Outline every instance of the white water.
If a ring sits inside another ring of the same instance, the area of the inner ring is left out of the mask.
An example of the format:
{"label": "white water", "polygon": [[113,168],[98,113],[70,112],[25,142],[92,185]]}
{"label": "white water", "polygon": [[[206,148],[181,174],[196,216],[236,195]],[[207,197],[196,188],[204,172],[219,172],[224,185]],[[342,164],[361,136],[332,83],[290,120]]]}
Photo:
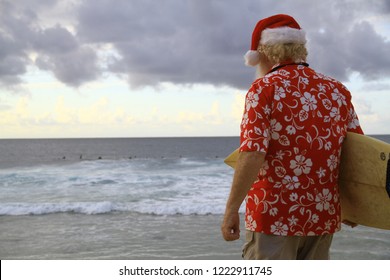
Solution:
{"label": "white water", "polygon": [[177,159],[154,159],[108,160],[83,161],[65,165],[58,165],[36,166],[14,169],[7,169],[0,171],[0,215],[37,215],[69,212],[87,214],[98,214],[114,212],[134,212],[147,214],[168,215],[192,215],[223,214],[225,204],[233,172],[219,159],[192,160],[183,158]]}

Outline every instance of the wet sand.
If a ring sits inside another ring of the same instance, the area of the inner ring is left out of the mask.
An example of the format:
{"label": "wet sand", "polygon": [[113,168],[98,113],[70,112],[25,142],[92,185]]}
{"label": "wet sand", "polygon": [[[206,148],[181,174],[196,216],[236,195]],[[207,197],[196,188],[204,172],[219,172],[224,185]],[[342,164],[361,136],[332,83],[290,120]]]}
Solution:
{"label": "wet sand", "polygon": [[[0,259],[111,259],[148,260],[152,259],[171,260],[177,259],[188,260],[198,259],[203,260],[221,260],[226,259],[241,260],[241,248],[244,242],[245,234],[241,234],[241,239],[234,242],[225,242],[222,238],[220,232],[220,224],[222,219],[221,215],[163,216],[147,215],[131,213],[118,213],[91,215],[62,213],[32,216],[0,216]],[[390,231],[383,231],[360,226],[354,229],[344,227],[342,231],[335,235],[331,250],[331,259],[390,259]]]}

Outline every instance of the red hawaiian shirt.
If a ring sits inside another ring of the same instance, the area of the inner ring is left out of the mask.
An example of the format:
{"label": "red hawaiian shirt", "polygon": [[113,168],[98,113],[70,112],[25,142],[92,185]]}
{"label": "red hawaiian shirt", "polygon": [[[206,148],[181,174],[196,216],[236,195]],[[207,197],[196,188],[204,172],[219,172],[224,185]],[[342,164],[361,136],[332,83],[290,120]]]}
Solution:
{"label": "red hawaiian shirt", "polygon": [[246,198],[246,229],[267,234],[305,236],[333,233],[339,230],[341,225],[338,185],[338,177],[341,147],[347,131],[362,133],[357,115],[351,102],[351,94],[340,82],[325,76],[304,65],[287,64],[280,65],[262,78],[258,79],[253,83],[246,96],[246,104],[241,126],[241,140],[240,151],[257,151],[266,153],[265,162],[260,170],[257,180],[253,185]]}

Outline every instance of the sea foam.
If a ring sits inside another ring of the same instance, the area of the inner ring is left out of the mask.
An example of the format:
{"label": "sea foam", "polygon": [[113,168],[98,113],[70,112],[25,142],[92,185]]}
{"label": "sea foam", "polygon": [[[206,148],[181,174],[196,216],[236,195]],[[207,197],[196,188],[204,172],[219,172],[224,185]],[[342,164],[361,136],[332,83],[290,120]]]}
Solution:
{"label": "sea foam", "polygon": [[150,159],[83,161],[65,165],[54,165],[27,167],[20,169],[8,169],[0,171],[0,190],[2,194],[0,201],[0,215],[41,215],[55,213],[75,213],[92,215],[116,212],[133,212],[145,214],[164,215],[194,215],[223,214],[232,176],[232,170],[222,163],[222,159],[194,159],[179,158],[175,159]]}

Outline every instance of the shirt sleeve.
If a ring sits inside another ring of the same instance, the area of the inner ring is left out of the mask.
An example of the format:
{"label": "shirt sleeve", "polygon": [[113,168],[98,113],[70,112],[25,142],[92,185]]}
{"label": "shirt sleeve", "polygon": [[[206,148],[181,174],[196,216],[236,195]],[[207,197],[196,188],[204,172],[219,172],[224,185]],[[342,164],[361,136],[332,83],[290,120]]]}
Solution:
{"label": "shirt sleeve", "polygon": [[364,134],[362,128],[361,128],[359,120],[353,105],[352,106],[352,102],[348,114],[348,125],[347,130],[350,132],[354,132],[360,134]]}
{"label": "shirt sleeve", "polygon": [[264,87],[253,83],[247,94],[245,100],[245,107],[241,125],[240,142],[240,152],[249,152],[254,151],[267,153],[270,137],[270,118],[272,105],[273,87],[269,86]]}

